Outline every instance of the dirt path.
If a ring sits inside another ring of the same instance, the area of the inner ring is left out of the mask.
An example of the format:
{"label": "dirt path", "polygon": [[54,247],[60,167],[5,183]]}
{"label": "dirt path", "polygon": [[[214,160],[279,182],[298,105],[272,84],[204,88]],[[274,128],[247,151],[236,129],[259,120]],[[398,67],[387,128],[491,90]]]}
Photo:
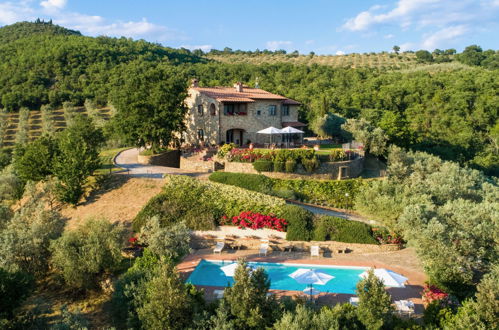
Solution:
{"label": "dirt path", "polygon": [[115,163],[117,167],[123,168],[127,171],[126,173],[132,177],[137,178],[162,179],[165,174],[180,175],[186,175],[195,177],[206,176],[208,175],[204,173],[189,172],[178,168],[152,165],[145,165],[137,163],[137,157],[139,153],[139,148],[131,148],[123,151],[119,153],[115,159]]}

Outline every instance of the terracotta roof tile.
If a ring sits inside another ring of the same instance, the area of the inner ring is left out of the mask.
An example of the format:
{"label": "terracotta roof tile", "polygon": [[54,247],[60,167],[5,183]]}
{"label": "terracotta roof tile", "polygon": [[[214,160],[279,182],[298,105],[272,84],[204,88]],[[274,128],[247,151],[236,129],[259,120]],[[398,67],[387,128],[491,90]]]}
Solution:
{"label": "terracotta roof tile", "polygon": [[294,127],[303,127],[307,126],[307,124],[299,122],[300,121],[295,121],[297,122],[282,122],[282,126],[285,127],[289,126]]}
{"label": "terracotta roof tile", "polygon": [[261,89],[256,88],[252,88],[244,86],[242,92],[237,92],[234,87],[193,87],[193,89],[198,91],[203,94],[216,99],[223,102],[253,102],[260,99],[265,100],[276,100],[283,101],[284,104],[299,105],[300,103],[282,96],[265,91]]}

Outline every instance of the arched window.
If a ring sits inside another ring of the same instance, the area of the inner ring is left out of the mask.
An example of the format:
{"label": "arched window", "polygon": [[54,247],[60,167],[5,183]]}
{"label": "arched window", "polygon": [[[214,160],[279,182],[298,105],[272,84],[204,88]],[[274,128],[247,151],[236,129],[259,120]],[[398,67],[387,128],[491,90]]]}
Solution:
{"label": "arched window", "polygon": [[198,139],[201,141],[205,140],[204,139],[204,130],[202,129],[198,129]]}
{"label": "arched window", "polygon": [[203,116],[203,106],[202,104],[197,106],[198,114],[199,116]]}
{"label": "arched window", "polygon": [[210,106],[210,112],[211,116],[215,116],[216,114],[216,108],[214,104],[212,103]]}

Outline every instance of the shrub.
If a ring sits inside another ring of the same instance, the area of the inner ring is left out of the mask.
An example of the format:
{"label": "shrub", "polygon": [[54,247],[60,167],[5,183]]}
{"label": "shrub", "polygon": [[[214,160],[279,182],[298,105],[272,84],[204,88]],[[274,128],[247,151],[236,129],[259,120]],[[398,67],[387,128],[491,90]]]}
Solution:
{"label": "shrub", "polygon": [[278,197],[291,200],[295,200],[296,198],[296,196],[293,190],[289,189],[281,188],[280,189],[272,190],[271,194]]}
{"label": "shrub", "polygon": [[284,172],[285,168],[285,162],[281,161],[274,161],[273,166],[274,166],[273,170],[275,171],[273,172]]}
{"label": "shrub", "polygon": [[309,159],[305,158],[301,160],[301,162],[307,172],[310,173],[314,172],[320,165],[319,161],[317,157],[313,157],[315,158]]}
{"label": "shrub", "polygon": [[313,240],[320,241],[325,241],[329,240],[348,243],[375,244],[379,243],[374,239],[371,226],[360,222],[329,216],[321,216],[316,219],[314,226]]}
{"label": "shrub", "polygon": [[285,163],[285,172],[288,173],[294,173],[296,169],[296,164],[297,164],[295,160],[287,160]]}
{"label": "shrub", "polygon": [[225,144],[219,148],[219,150],[217,154],[219,157],[224,158],[232,149],[236,148],[236,145],[233,143],[229,143],[231,144]]}
{"label": "shrub", "polygon": [[102,275],[106,273],[112,273],[118,269],[122,260],[121,251],[124,231],[122,227],[113,225],[109,221],[104,219],[98,220],[94,219],[90,219],[74,230],[67,231],[58,239],[52,242],[51,246],[52,256],[52,265],[62,276],[67,284],[74,288],[84,289],[95,288]]}
{"label": "shrub", "polygon": [[266,176],[257,174],[229,173],[231,172],[214,172],[209,176],[209,180],[216,182],[235,186],[247,189],[261,192],[266,193],[270,192],[272,188],[272,180]]}
{"label": "shrub", "polygon": [[35,284],[33,277],[26,273],[15,271],[17,272],[9,272],[1,268],[0,269],[0,319],[4,317],[11,318],[14,316],[13,312],[31,292]]}
{"label": "shrub", "polygon": [[329,155],[329,160],[332,162],[345,160],[347,157],[347,155],[343,149],[332,149]]}
{"label": "shrub", "polygon": [[222,224],[230,224],[238,226],[239,228],[243,228],[260,229],[264,228],[271,229],[279,231],[285,231],[287,224],[286,219],[278,218],[272,215],[266,215],[249,211],[242,212],[237,216],[235,216],[230,220],[226,217],[223,218]]}
{"label": "shrub", "polygon": [[272,172],[273,165],[272,161],[262,160],[257,160],[259,161],[255,161],[253,164],[254,169],[259,172]]}
{"label": "shrub", "polygon": [[280,216],[286,220],[288,224],[286,236],[286,239],[292,241],[306,241],[310,240],[312,228],[313,228],[313,214],[309,211],[302,208],[298,206],[292,205],[287,205],[283,208],[283,212]]}

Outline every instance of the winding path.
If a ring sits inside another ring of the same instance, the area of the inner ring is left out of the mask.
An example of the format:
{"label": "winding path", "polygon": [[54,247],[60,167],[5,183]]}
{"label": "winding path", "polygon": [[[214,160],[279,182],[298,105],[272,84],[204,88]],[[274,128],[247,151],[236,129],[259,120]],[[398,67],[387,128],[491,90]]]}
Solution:
{"label": "winding path", "polygon": [[178,175],[185,175],[195,177],[202,177],[208,175],[205,173],[199,173],[187,171],[177,168],[153,165],[146,165],[138,163],[137,158],[139,151],[136,147],[131,149],[128,149],[121,152],[115,157],[114,161],[117,167],[125,169],[123,173],[131,176],[132,177],[158,179],[162,179],[165,174]]}

